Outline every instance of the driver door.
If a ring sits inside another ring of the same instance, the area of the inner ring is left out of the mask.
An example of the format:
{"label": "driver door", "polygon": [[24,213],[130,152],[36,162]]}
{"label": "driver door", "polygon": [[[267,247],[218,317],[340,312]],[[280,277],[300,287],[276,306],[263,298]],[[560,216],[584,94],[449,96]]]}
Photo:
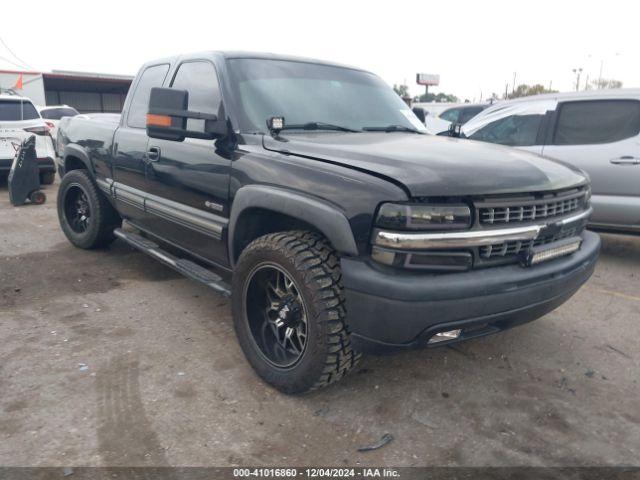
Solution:
{"label": "driver door", "polygon": [[[229,264],[225,239],[229,213],[229,187],[231,159],[217,150],[213,140],[187,138],[182,142],[150,138],[148,148],[150,156],[146,171],[146,182],[148,194],[146,205],[153,231],[158,233],[162,238],[186,248],[191,252],[214,263],[224,265]],[[215,67],[209,60],[188,60],[179,65],[170,84],[172,88],[187,90],[189,97],[189,110],[220,115],[222,101]],[[188,130],[204,131],[204,120],[189,119],[187,125]]]}

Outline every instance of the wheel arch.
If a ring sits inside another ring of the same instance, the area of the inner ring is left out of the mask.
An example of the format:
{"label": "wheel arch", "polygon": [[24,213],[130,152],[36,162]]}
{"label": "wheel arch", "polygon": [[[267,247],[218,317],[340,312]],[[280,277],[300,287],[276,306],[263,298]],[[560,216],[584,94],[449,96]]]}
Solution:
{"label": "wheel arch", "polygon": [[236,194],[233,202],[229,224],[229,254],[230,264],[234,266],[243,249],[254,239],[266,234],[287,230],[310,230],[320,233],[326,237],[337,252],[345,255],[358,256],[358,251],[349,222],[343,213],[331,205],[305,195],[280,188],[260,185],[242,187]]}
{"label": "wheel arch", "polygon": [[87,169],[93,174],[93,170],[90,159],[84,149],[76,145],[67,145],[64,149],[63,154],[64,162],[63,164],[65,173],[73,170],[82,169]]}

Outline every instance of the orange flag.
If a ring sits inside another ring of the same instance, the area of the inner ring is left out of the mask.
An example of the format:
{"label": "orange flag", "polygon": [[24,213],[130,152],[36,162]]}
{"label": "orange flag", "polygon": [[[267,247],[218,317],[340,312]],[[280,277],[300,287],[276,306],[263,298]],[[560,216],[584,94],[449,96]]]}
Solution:
{"label": "orange flag", "polygon": [[22,90],[23,88],[23,74],[20,74],[13,88],[17,90]]}

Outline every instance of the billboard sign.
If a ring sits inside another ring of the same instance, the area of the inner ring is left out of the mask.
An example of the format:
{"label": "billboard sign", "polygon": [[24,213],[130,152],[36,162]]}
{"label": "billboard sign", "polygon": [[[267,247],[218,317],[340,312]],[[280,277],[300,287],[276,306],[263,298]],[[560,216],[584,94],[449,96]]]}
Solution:
{"label": "billboard sign", "polygon": [[418,85],[435,86],[439,85],[440,80],[440,76],[436,74],[417,73],[416,76],[416,81]]}

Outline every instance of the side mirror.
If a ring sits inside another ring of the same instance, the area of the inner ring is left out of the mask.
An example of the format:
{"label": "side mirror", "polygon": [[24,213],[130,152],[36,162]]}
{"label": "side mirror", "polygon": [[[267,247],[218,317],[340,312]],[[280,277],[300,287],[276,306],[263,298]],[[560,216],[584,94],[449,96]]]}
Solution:
{"label": "side mirror", "polygon": [[424,124],[426,120],[426,114],[424,109],[420,107],[416,107],[412,108],[413,112],[420,121]]}
{"label": "side mirror", "polygon": [[460,123],[451,123],[449,127],[448,134],[450,137],[454,137],[457,138],[461,137],[461,132],[462,124]]}
{"label": "side mirror", "polygon": [[[217,115],[198,112],[188,110],[188,91],[169,88],[151,88],[149,105],[146,123],[146,130],[149,137],[181,142],[186,138],[213,139],[221,137],[220,127]],[[204,120],[204,131],[192,131],[187,129],[187,119]]]}

